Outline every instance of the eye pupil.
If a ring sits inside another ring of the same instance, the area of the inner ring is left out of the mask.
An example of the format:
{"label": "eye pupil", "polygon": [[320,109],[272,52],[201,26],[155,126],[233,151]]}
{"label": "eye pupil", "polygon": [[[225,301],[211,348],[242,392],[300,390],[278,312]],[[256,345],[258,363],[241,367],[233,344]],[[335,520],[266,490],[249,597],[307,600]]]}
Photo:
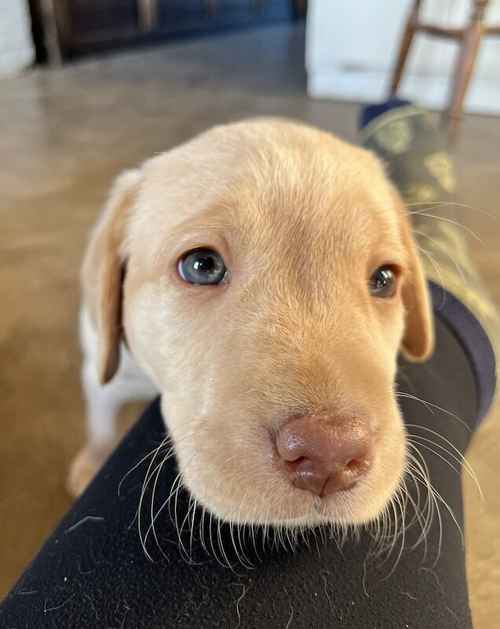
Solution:
{"label": "eye pupil", "polygon": [[377,269],[370,280],[370,291],[373,296],[384,298],[392,297],[396,291],[396,275],[392,268],[388,266],[384,266]]}
{"label": "eye pupil", "polygon": [[178,273],[183,280],[188,283],[200,285],[214,285],[219,284],[225,280],[227,274],[227,270],[223,258],[214,250],[201,248],[189,251],[182,256],[178,263]]}
{"label": "eye pupil", "polygon": [[214,267],[214,260],[210,257],[201,257],[193,261],[193,269],[198,272],[210,272]]}
{"label": "eye pupil", "polygon": [[383,270],[378,271],[376,279],[376,283],[377,287],[382,288],[386,287],[390,282],[391,280],[391,271],[385,269]]}

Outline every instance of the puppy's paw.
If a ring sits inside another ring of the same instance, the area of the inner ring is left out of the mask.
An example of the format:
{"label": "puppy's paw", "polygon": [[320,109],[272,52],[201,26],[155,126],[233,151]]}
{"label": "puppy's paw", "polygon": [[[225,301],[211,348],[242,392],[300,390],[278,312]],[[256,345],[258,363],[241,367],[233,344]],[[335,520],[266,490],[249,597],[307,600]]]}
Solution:
{"label": "puppy's paw", "polygon": [[77,454],[70,467],[66,485],[68,492],[74,497],[78,497],[85,490],[108,457],[113,447],[101,447],[97,448],[87,445]]}

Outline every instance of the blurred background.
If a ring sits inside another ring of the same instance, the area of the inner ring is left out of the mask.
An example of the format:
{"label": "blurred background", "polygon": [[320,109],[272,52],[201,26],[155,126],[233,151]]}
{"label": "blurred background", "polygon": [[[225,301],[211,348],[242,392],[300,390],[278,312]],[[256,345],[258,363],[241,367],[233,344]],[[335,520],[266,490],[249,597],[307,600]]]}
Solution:
{"label": "blurred background", "polygon": [[[463,223],[478,234],[482,242],[471,240],[473,256],[498,303],[500,291],[500,0],[423,0],[205,0],[1,0],[0,13],[0,287],[3,298],[0,313],[0,404],[2,429],[0,447],[0,598],[7,592],[72,501],[64,490],[68,464],[84,440],[84,410],[80,392],[77,323],[79,296],[79,268],[89,228],[95,220],[111,182],[118,173],[212,125],[252,115],[282,115],[309,121],[355,142],[359,103],[381,100],[394,91],[432,109],[448,135],[457,164]],[[476,437],[469,457],[487,498],[483,504],[466,480],[468,569],[474,618],[479,629],[494,629],[500,617],[500,497],[495,484],[500,443],[500,418],[493,416]],[[124,426],[135,417],[141,408],[135,405],[124,412]]]}

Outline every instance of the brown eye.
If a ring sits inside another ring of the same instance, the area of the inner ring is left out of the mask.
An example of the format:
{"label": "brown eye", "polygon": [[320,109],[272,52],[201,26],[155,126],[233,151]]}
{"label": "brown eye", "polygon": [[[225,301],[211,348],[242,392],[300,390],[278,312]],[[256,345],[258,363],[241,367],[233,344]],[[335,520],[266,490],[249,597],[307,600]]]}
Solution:
{"label": "brown eye", "polygon": [[221,283],[226,280],[228,272],[223,259],[221,255],[214,250],[206,248],[200,248],[189,251],[182,256],[179,261],[177,267],[179,275],[185,282],[198,285],[216,285]]}
{"label": "brown eye", "polygon": [[396,274],[391,266],[385,265],[387,266],[382,266],[377,269],[370,279],[369,284],[370,292],[372,296],[380,298],[388,298],[393,297],[396,292],[397,284],[397,279]]}

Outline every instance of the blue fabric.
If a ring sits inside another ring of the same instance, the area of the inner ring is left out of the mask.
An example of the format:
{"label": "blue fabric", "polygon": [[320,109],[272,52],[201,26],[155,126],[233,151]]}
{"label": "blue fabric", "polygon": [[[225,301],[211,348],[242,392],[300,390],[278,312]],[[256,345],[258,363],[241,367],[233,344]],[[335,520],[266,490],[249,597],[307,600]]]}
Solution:
{"label": "blue fabric", "polygon": [[439,317],[455,336],[463,348],[470,362],[476,381],[478,402],[477,419],[478,424],[487,415],[495,395],[496,385],[496,359],[492,344],[484,328],[475,316],[464,303],[459,300],[449,291],[433,282],[429,282],[430,291],[435,315]]}
{"label": "blue fabric", "polygon": [[362,108],[359,119],[359,128],[362,129],[368,125],[373,120],[379,116],[393,109],[410,105],[412,105],[411,101],[406,100],[394,97],[380,104],[373,104]]}

